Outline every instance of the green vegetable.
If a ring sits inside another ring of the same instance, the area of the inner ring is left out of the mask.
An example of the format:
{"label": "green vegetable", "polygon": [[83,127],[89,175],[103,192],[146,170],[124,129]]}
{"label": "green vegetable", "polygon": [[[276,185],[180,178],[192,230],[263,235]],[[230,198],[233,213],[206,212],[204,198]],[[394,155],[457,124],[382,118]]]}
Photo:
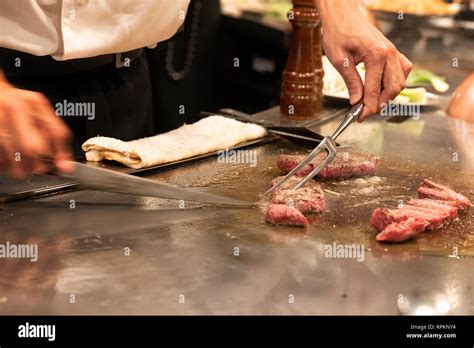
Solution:
{"label": "green vegetable", "polygon": [[410,98],[406,96],[398,95],[393,101],[393,103],[400,104],[406,104],[410,102]]}
{"label": "green vegetable", "polygon": [[426,103],[426,89],[422,87],[418,87],[420,88],[407,88],[401,91],[399,95],[399,96],[407,98],[410,103],[418,103],[422,104]]}
{"label": "green vegetable", "polygon": [[429,83],[433,86],[436,91],[443,93],[448,90],[450,86],[445,82],[445,78],[437,75],[427,70],[419,69],[415,69],[408,75],[407,82],[408,86],[412,86],[421,84],[425,83]]}

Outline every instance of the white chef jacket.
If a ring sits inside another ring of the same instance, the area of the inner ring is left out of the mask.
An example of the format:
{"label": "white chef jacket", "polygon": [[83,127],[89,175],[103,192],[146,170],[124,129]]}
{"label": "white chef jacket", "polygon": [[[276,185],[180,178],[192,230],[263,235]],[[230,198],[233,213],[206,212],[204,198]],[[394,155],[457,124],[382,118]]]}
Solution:
{"label": "white chef jacket", "polygon": [[91,57],[104,54],[124,52],[143,47],[153,46],[157,43],[171,37],[184,22],[189,0],[0,0],[0,47],[12,49],[40,56],[50,55],[57,60]]}

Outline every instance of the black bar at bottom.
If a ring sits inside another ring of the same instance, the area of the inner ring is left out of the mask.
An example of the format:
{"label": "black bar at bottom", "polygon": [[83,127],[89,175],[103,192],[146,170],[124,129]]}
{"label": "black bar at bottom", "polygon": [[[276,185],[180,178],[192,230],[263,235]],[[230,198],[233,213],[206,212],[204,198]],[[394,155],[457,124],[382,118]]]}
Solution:
{"label": "black bar at bottom", "polygon": [[[73,345],[129,345],[135,347],[148,344],[215,344],[219,345],[234,344],[255,344],[259,345],[274,344],[293,346],[304,344],[355,346],[353,345],[401,346],[425,346],[474,347],[474,318],[467,316],[433,317],[429,316],[394,317],[390,316],[263,316],[135,316],[128,317],[119,316],[2,316],[0,320],[0,347],[27,346],[38,343],[42,346]],[[44,337],[31,337],[40,335]]]}

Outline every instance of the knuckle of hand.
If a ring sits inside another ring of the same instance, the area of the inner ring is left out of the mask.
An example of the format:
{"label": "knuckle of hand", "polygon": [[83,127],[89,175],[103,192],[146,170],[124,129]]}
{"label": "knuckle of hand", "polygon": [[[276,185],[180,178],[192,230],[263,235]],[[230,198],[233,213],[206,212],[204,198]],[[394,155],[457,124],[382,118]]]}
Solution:
{"label": "knuckle of hand", "polygon": [[377,112],[377,108],[376,106],[372,106],[366,105],[365,109],[367,113],[368,114],[370,115],[375,113]]}
{"label": "knuckle of hand", "polygon": [[377,110],[377,104],[378,100],[364,100],[365,107],[364,108],[365,112],[372,114],[376,112]]}
{"label": "knuckle of hand", "polygon": [[348,88],[351,89],[355,89],[360,83],[358,79],[356,77],[352,76],[350,77],[345,78],[345,82]]}
{"label": "knuckle of hand", "polygon": [[47,101],[46,97],[42,94],[38,92],[30,92],[28,93],[29,101],[35,103],[43,104],[47,103]]}
{"label": "knuckle of hand", "polygon": [[381,85],[379,84],[375,84],[371,86],[370,85],[367,92],[368,92],[369,97],[375,98],[378,97],[381,91]]}
{"label": "knuckle of hand", "polygon": [[371,50],[372,54],[376,60],[385,60],[388,56],[388,51],[387,47],[379,46],[377,46]]}
{"label": "knuckle of hand", "polygon": [[335,67],[337,67],[337,69],[343,72],[346,70],[347,66],[347,58],[342,56],[338,56],[340,57],[336,57],[334,61]]}
{"label": "knuckle of hand", "polygon": [[391,44],[387,46],[386,49],[387,56],[390,55],[396,55],[398,51],[397,51],[396,47],[392,44]]}
{"label": "knuckle of hand", "polygon": [[386,88],[386,91],[389,96],[392,96],[398,94],[400,90],[398,82],[390,85]]}

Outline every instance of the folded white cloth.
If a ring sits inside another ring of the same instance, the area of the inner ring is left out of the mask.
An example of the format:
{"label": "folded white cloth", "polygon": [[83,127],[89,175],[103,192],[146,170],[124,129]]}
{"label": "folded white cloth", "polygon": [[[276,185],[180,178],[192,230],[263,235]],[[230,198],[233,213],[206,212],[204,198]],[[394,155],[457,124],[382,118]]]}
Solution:
{"label": "folded white cloth", "polygon": [[183,126],[175,130],[155,136],[126,142],[113,138],[100,136],[89,139],[81,147],[86,153],[87,161],[115,160],[129,167],[138,169],[176,161],[232,147],[243,142],[260,138],[265,136],[267,132],[263,127],[253,124],[240,122],[232,119],[220,116],[209,116],[193,124]]}

